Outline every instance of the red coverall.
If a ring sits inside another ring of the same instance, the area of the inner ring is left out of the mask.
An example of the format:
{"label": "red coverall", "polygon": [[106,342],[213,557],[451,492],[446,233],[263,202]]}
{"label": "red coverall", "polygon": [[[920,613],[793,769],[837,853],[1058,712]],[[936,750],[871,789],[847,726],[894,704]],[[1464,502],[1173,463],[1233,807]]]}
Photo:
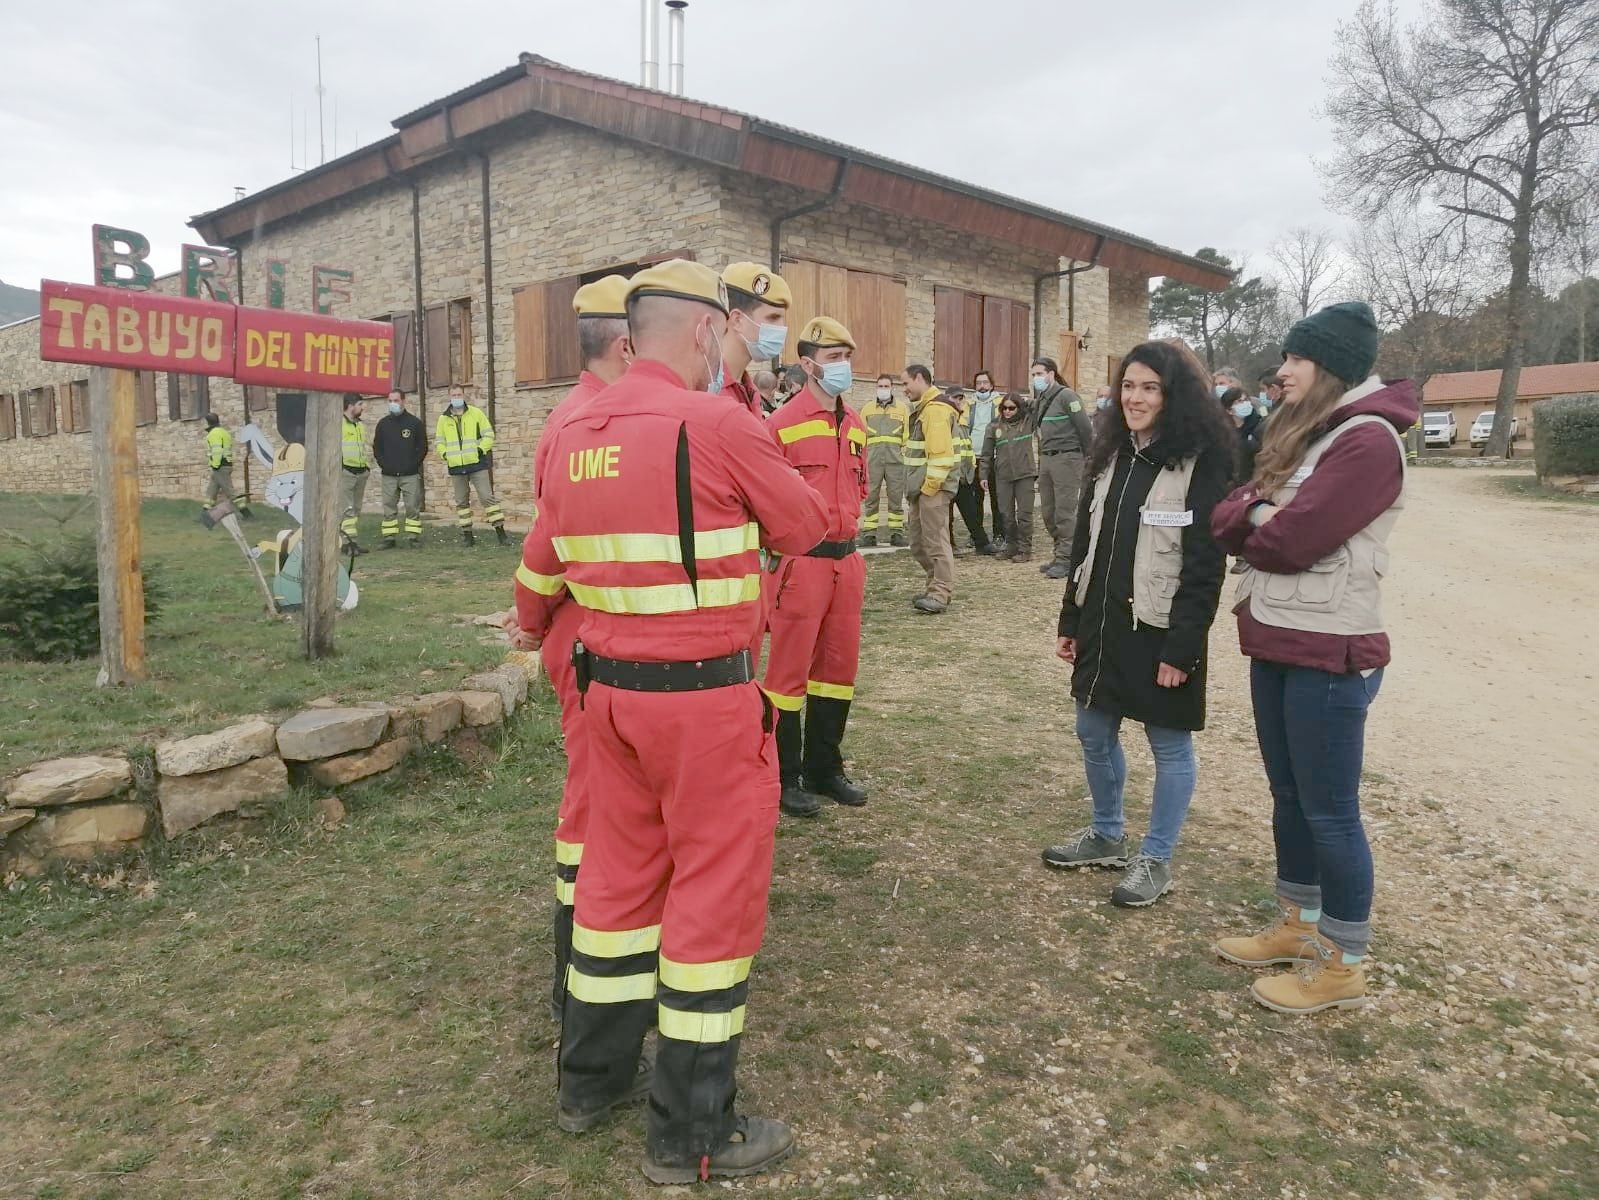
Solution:
{"label": "red coverall", "polygon": [[734,399],[759,419],[763,417],[761,397],[754,385],[751,377],[746,370],[737,380],[729,380],[724,386],[724,394]]}
{"label": "red coverall", "polygon": [[[626,690],[595,682],[586,691],[590,807],[562,1029],[560,1088],[563,1107],[592,1112],[623,1095],[633,1084],[642,1037],[654,1018],[660,1036],[649,1114],[649,1151],[658,1160],[696,1161],[725,1145],[733,1126],[734,1074],[751,962],[763,936],[780,790],[768,709],[753,683],[667,693]],[[540,512],[526,544],[526,589],[517,593],[520,624],[536,635],[548,634],[561,585],[586,610],[579,634],[589,653],[626,662],[687,664],[746,651],[755,636],[760,589],[759,544],[790,554],[816,544],[828,527],[822,501],[785,462],[758,419],[733,401],[686,390],[679,376],[660,362],[644,359],[548,439],[550,471],[542,486]],[[679,528],[679,482],[687,475],[691,529]]]}
{"label": "red coverall", "polygon": [[[549,630],[540,647],[541,660],[558,701],[567,766],[555,835],[555,888],[557,900],[553,925],[553,942],[556,958],[552,989],[553,1003],[558,1011],[564,1000],[566,971],[570,956],[574,888],[581,861],[587,818],[586,780],[589,760],[579,717],[580,707],[571,655],[583,609],[569,598],[563,587],[550,598],[555,607]],[[535,452],[534,493],[536,499],[547,476],[548,448],[555,432],[607,386],[604,380],[586,369],[569,393],[550,413]],[[523,547],[523,570],[518,570],[514,593],[527,591],[532,574],[524,581],[530,534]]]}
{"label": "red coverall", "polygon": [[[784,786],[828,779],[842,771],[841,742],[857,675],[865,581],[864,561],[858,551],[841,558],[804,556],[785,558],[768,578],[770,647],[763,688],[779,714],[778,743]],[[765,426],[784,454],[821,498],[829,514],[825,541],[845,542],[854,539],[867,486],[865,425],[846,403],[819,396],[812,382],[768,418]],[[802,735],[800,709],[806,710]]]}

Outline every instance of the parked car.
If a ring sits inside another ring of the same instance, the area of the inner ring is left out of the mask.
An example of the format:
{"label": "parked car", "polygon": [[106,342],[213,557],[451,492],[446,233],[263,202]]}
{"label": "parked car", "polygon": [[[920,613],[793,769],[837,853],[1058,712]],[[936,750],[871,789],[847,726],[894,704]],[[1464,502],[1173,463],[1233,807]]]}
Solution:
{"label": "parked car", "polygon": [[1446,447],[1454,445],[1458,439],[1458,429],[1452,410],[1425,412],[1423,418],[1424,444],[1429,447],[1440,446]]}
{"label": "parked car", "polygon": [[[1480,414],[1474,421],[1469,431],[1469,445],[1475,449],[1486,445],[1491,434],[1495,414],[1491,410]],[[1519,419],[1513,415],[1510,428],[1510,441],[1515,443],[1519,434]]]}

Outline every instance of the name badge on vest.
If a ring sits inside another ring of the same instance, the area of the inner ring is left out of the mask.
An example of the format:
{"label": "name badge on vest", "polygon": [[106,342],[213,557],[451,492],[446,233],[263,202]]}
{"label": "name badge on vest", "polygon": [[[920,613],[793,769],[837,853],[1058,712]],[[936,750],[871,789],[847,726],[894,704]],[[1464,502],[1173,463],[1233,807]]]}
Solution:
{"label": "name badge on vest", "polygon": [[1291,486],[1296,487],[1301,485],[1312,475],[1314,467],[1307,465],[1301,467],[1293,473],[1286,482],[1286,486]]}
{"label": "name badge on vest", "polygon": [[1158,527],[1186,527],[1194,524],[1194,514],[1192,510],[1176,511],[1158,511],[1145,509],[1142,514],[1143,524]]}

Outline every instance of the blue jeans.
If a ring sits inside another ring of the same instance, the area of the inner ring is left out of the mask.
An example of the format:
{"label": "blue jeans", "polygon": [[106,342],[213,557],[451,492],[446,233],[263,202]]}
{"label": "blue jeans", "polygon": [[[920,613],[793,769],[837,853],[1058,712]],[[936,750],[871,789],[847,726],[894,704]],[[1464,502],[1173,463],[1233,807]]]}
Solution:
{"label": "blue jeans", "polygon": [[[1145,731],[1157,766],[1149,828],[1139,853],[1166,861],[1171,859],[1196,786],[1197,766],[1191,732],[1146,724]],[[1121,718],[1078,702],[1075,728],[1083,749],[1085,772],[1093,804],[1093,829],[1114,842],[1125,834],[1124,802],[1127,768],[1119,737]]]}
{"label": "blue jeans", "polygon": [[1254,660],[1251,667],[1251,686],[1257,736],[1274,803],[1273,819],[1279,895],[1294,904],[1323,909],[1320,931],[1330,941],[1350,954],[1365,954],[1370,938],[1370,915],[1373,892],[1373,861],[1358,807],[1367,708],[1379,691],[1384,672],[1339,674]]}

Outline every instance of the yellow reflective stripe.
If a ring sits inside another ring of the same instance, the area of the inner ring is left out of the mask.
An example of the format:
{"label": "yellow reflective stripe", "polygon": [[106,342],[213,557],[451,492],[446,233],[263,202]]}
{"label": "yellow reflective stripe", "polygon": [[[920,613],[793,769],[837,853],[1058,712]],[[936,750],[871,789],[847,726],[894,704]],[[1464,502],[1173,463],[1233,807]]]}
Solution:
{"label": "yellow reflective stripe", "polygon": [[659,1035],[681,1041],[705,1044],[726,1042],[743,1032],[745,1019],[745,1006],[741,1005],[729,1013],[708,1013],[686,1012],[662,1006],[658,1007],[657,1023]]}
{"label": "yellow reflective stripe", "polygon": [[535,593],[547,596],[558,594],[566,585],[564,574],[544,575],[534,572],[524,564],[519,566],[515,574],[516,580]]}
{"label": "yellow reflective stripe", "polygon": [[697,607],[723,607],[756,600],[760,595],[760,573],[727,579],[702,579],[698,581],[698,606],[695,602],[695,593],[687,583],[641,586],[615,586],[603,587],[567,582],[567,587],[574,599],[587,608],[617,614],[656,615],[693,610]]}
{"label": "yellow reflective stripe", "polygon": [[678,991],[705,992],[728,989],[747,979],[753,960],[753,956],[703,963],[681,963],[668,959],[663,955],[659,960],[660,981],[668,987]]}
{"label": "yellow reflective stripe", "polygon": [[778,435],[781,442],[786,445],[806,438],[823,436],[830,437],[834,436],[834,427],[828,422],[821,419],[816,419],[780,429]]}
{"label": "yellow reflective stripe", "polygon": [[852,700],[855,690],[854,685],[843,685],[810,680],[806,683],[808,694],[821,697],[845,700]]}
{"label": "yellow reflective stripe", "polygon": [[656,975],[652,972],[616,977],[603,977],[590,975],[578,970],[576,966],[568,966],[567,989],[570,995],[584,1002],[594,1004],[610,1004],[654,1000],[656,993]]}
{"label": "yellow reflective stripe", "polygon": [[562,865],[580,865],[583,851],[583,843],[571,843],[556,839],[555,843],[556,857],[557,862]]}
{"label": "yellow reflective stripe", "polygon": [[958,456],[954,454],[947,455],[929,456],[928,462],[933,465],[954,465],[958,460]]}
{"label": "yellow reflective stripe", "polygon": [[[681,546],[677,534],[653,533],[616,533],[607,534],[559,536],[552,539],[556,553],[565,562],[681,562]],[[701,560],[727,556],[757,549],[759,545],[759,526],[752,522],[741,526],[695,532],[694,551],[696,558]]]}
{"label": "yellow reflective stripe", "polygon": [[661,928],[659,924],[632,930],[610,931],[593,930],[580,925],[574,925],[573,936],[573,948],[577,951],[594,957],[607,958],[617,958],[655,951],[659,949]]}
{"label": "yellow reflective stripe", "polygon": [[892,444],[904,444],[902,438],[896,435],[875,435],[867,439],[867,444],[872,445],[889,443]]}
{"label": "yellow reflective stripe", "polygon": [[555,882],[555,892],[558,902],[563,905],[570,907],[575,904],[575,881],[567,881],[557,878]]}
{"label": "yellow reflective stripe", "polygon": [[866,434],[864,430],[858,429],[850,429],[848,432],[848,439],[852,442],[859,444],[866,442]]}
{"label": "yellow reflective stripe", "polygon": [[789,696],[777,693],[763,687],[762,689],[774,707],[782,711],[791,712],[798,712],[803,708],[804,700],[802,696]]}

